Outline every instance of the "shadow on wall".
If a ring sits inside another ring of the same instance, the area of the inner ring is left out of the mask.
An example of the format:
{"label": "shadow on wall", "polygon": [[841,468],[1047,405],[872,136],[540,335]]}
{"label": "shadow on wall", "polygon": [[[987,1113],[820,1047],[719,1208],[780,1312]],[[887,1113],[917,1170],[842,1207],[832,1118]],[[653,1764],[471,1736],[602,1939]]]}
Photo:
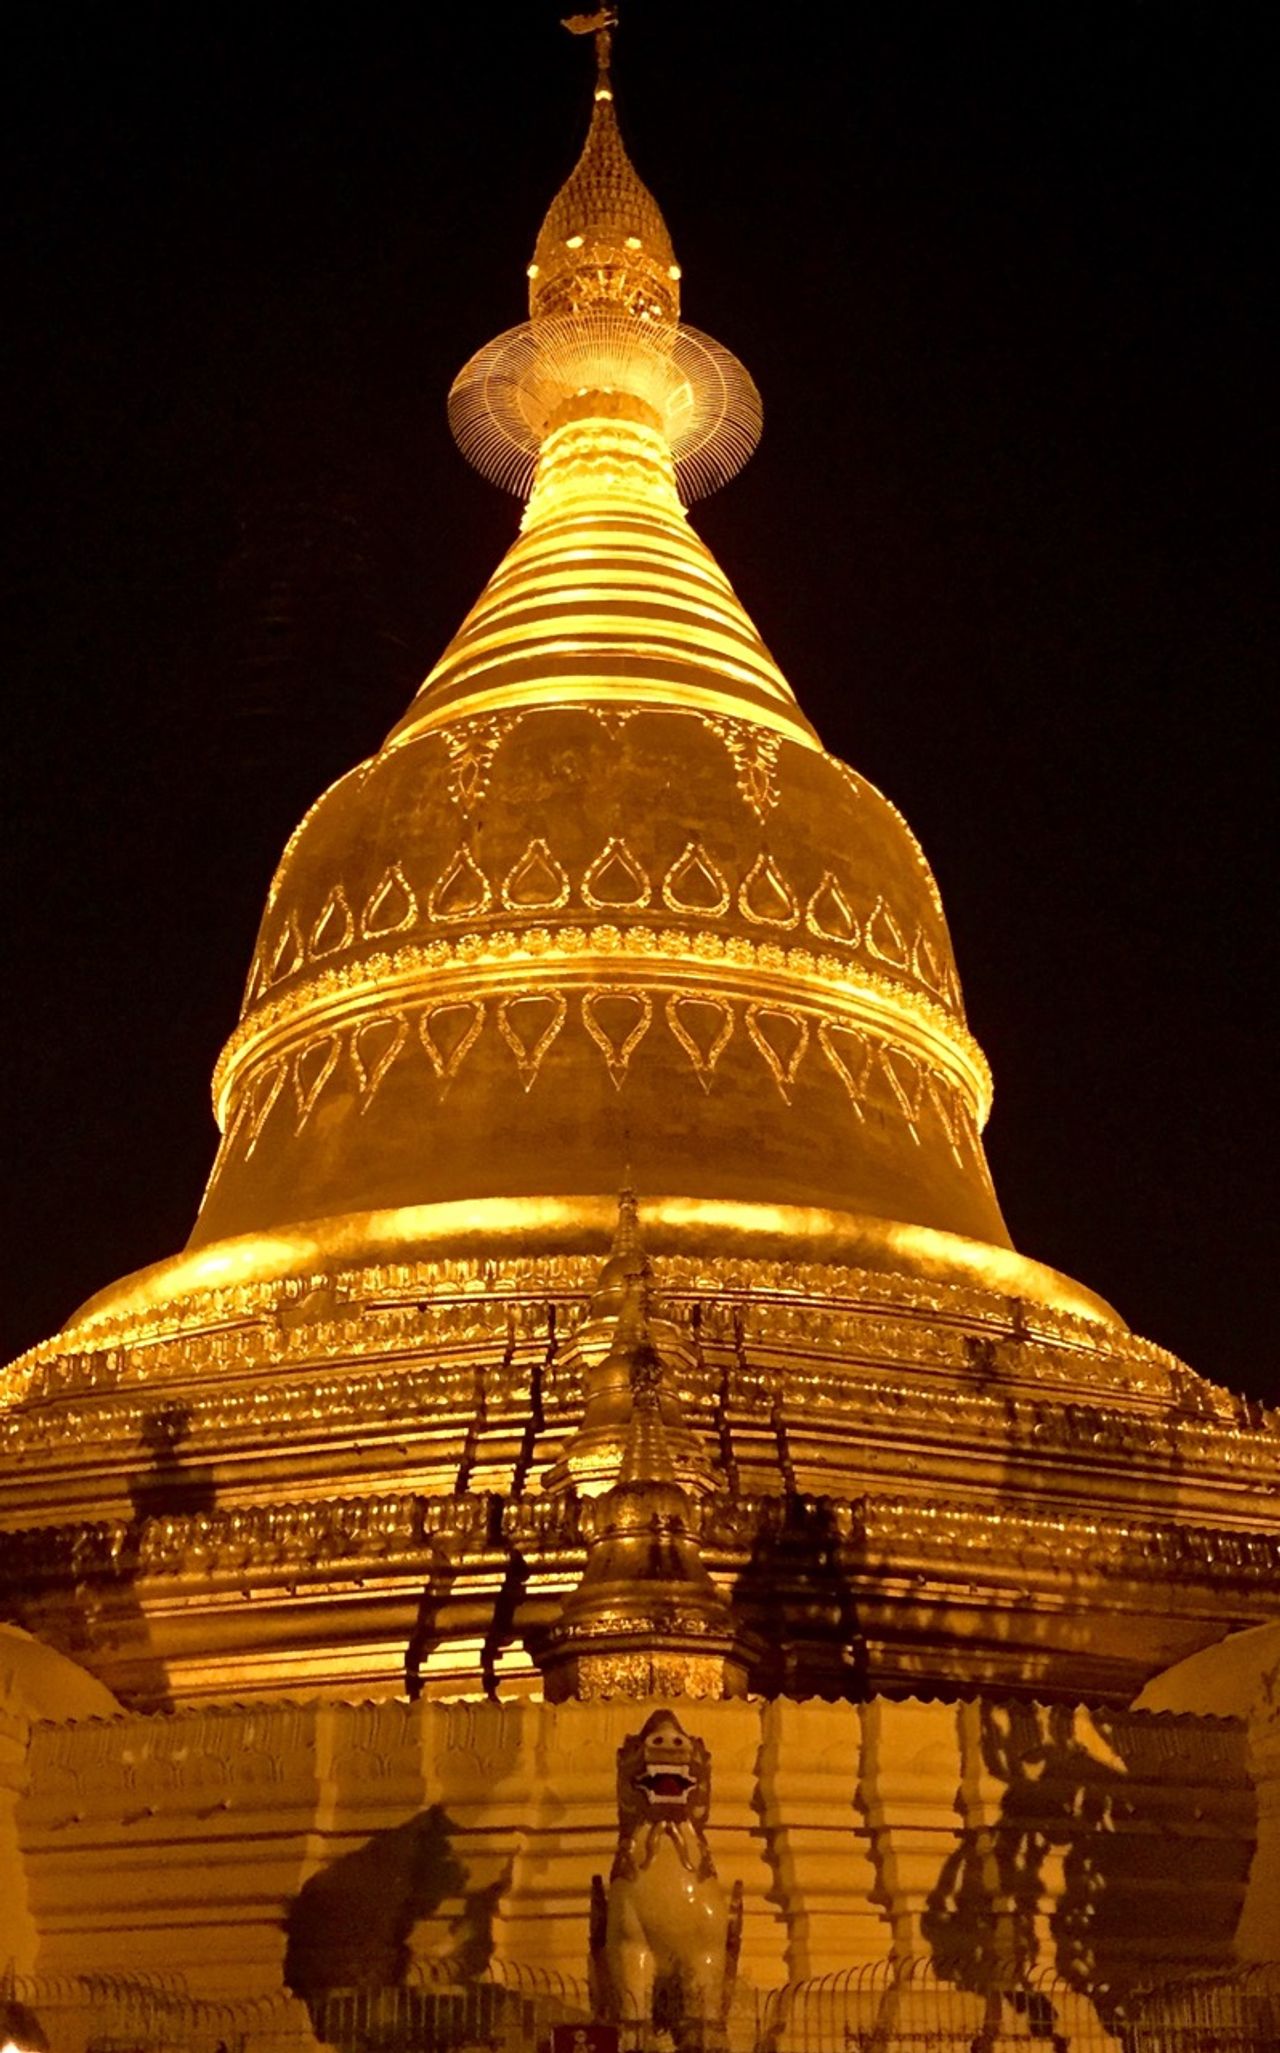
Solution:
{"label": "shadow on wall", "polygon": [[215,1508],[216,1491],[211,1467],[184,1459],[183,1444],[192,1431],[190,1409],[179,1404],[167,1404],[143,1417],[139,1435],[139,1451],[146,1461],[129,1486],[135,1533],[135,1556],[145,1523],[151,1517],[197,1515]]}
{"label": "shadow on wall", "polygon": [[143,1417],[128,1484],[131,1513],[121,1530],[108,1523],[80,1524],[13,1537],[4,1579],[15,1595],[10,1617],[26,1631],[97,1678],[129,1710],[154,1711],[172,1709],[166,1664],[153,1648],[150,1625],[137,1587],[147,1569],[147,1543],[155,1521],[215,1510],[216,1486],[210,1465],[186,1458],[183,1447],[192,1430],[189,1409],[169,1403]]}
{"label": "shadow on wall", "polygon": [[403,1984],[413,1960],[411,1941],[416,1924],[444,1912],[437,1929],[447,1933],[448,1943],[436,1964],[461,1983],[482,1974],[491,1960],[493,1919],[504,1882],[502,1878],[483,1890],[466,1891],[467,1872],[451,1848],[452,1822],[438,1804],[400,1825],[375,1834],[363,1845],[313,1876],[296,1896],[288,1914],[284,1979],[290,1991],[314,2011],[332,1991],[393,1988]]}
{"label": "shadow on wall", "polygon": [[828,1501],[788,1493],[760,1535],[735,1586],[732,1599],[735,1618],[748,1625],[760,1639],[762,1651],[748,1678],[751,1691],[773,1698],[779,1695],[861,1701],[867,1696],[865,1646],[855,1600],[842,1557],[843,1541]]}
{"label": "shadow on wall", "polygon": [[[1202,1793],[1187,1786],[1180,1815],[1154,1803],[1148,1751],[1159,1738],[1131,1714],[1066,1705],[974,1704],[961,1710],[965,1784],[960,1799],[971,1801],[981,1779],[990,1822],[967,1828],[929,1896],[921,1933],[939,1969],[966,1987],[981,1988],[1002,1977],[1048,1966],[1073,1990],[1125,1989],[1158,1973],[1162,1961],[1218,1967],[1229,1961],[1251,1853],[1251,1835],[1226,1814],[1239,1799],[1223,1790],[1224,1817],[1196,1830]],[[1158,1901],[1168,1906],[1158,1930],[1152,1926],[1151,1905]],[[1173,1896],[1166,1885],[1174,1867],[1184,1879]],[[1003,1790],[996,1807],[986,1798],[993,1782]]]}

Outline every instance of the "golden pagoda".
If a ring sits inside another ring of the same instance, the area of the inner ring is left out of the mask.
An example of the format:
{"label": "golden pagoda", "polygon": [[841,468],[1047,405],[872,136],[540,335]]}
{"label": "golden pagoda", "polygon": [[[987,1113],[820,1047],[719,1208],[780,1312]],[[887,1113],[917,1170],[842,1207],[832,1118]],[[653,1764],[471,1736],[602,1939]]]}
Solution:
{"label": "golden pagoda", "polygon": [[529,318],[472,357],[449,395],[456,438],[480,470],[526,497],[519,535],[384,745],[320,797],[291,836],[271,884],[239,1018],[213,1077],[221,1144],[187,1249],[102,1291],[0,1382],[10,1480],[0,1524],[0,1863],[14,2044],[92,2042],[91,2016],[136,2047],[517,2043],[595,2017],[635,2045],[904,2046],[952,2017],[956,2044],[1120,2045],[1107,2000],[1211,1970],[1251,2018],[1235,1967],[1280,1959],[1280,1931],[1256,1876],[1280,1873],[1280,1751],[1262,1695],[1203,1708],[1169,1681],[1231,1634],[1272,1634],[1280,1561],[1278,1427],[1137,1336],[1094,1293],[1012,1248],[982,1151],[991,1073],[968,1027],[939,892],[918,842],[888,799],[824,748],[686,509],[745,462],[760,430],[759,395],[733,355],[680,321],[680,271],[662,214],[630,163],[617,123],[607,10],[568,25],[595,33],[598,66],[586,146],[544,219],[529,267]]}

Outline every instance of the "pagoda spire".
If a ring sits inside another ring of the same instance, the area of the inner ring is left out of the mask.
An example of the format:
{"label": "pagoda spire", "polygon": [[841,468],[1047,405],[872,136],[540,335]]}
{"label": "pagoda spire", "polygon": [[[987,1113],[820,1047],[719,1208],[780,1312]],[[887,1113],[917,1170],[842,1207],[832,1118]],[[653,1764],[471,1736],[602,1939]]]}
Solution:
{"label": "pagoda spire", "polygon": [[630,418],[657,432],[685,500],[716,490],[742,468],[758,441],[762,419],[759,395],[748,373],[728,350],[680,321],[680,268],[661,209],[632,164],[619,127],[610,62],[615,10],[570,17],[565,25],[578,34],[595,34],[597,65],[590,122],[579,158],[547,209],[528,265],[530,322],[498,337],[475,355],[455,380],[449,403],[451,427],[464,454],[489,479],[523,495],[528,492],[568,404],[578,417]]}
{"label": "pagoda spire", "polygon": [[521,534],[388,741],[394,747],[458,718],[580,700],[656,704],[752,723],[813,749],[818,739],[728,581],[688,522],[685,504],[736,476],[756,445],[763,424],[759,396],[749,374],[730,352],[680,319],[680,269],[660,207],[632,165],[619,126],[609,62],[610,9],[568,24],[597,36],[597,69],[587,133],[579,157],[547,208],[528,268],[529,319],[478,350],[459,374],[449,394],[449,421],[463,455],[488,479],[527,498]]}
{"label": "pagoda spire", "polygon": [[637,1198],[628,1185],[620,1192],[614,1236],[586,1311],[562,1358],[566,1374],[580,1373],[584,1392],[583,1420],[544,1479],[544,1488],[553,1493],[571,1488],[593,1495],[623,1476],[635,1418],[635,1373],[640,1361],[642,1378],[650,1376],[650,1357],[658,1366],[653,1385],[662,1417],[665,1456],[684,1489],[701,1496],[715,1487],[710,1465],[699,1437],[686,1425],[676,1393],[665,1380],[669,1367],[689,1372],[693,1364],[679,1329],[653,1313],[651,1264],[641,1238]]}
{"label": "pagoda spire", "polygon": [[746,1692],[747,1652],[739,1642],[730,1611],[705,1567],[696,1533],[692,1501],[678,1474],[663,1417],[663,1362],[650,1330],[643,1279],[634,1273],[627,1281],[612,1357],[626,1366],[629,1407],[621,1463],[616,1481],[599,1500],[582,1579],[566,1602],[539,1655],[548,1697],[734,1696]]}

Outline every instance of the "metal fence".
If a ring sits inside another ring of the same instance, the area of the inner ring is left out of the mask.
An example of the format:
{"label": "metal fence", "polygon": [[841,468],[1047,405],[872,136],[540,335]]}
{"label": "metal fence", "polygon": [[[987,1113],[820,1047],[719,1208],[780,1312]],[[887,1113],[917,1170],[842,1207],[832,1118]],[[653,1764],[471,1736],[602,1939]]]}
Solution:
{"label": "metal fence", "polygon": [[[705,2053],[1254,2053],[1280,2053],[1280,1964],[1192,1978],[1113,1999],[1082,1993],[1046,1971],[966,1987],[926,1959],[906,1958],[863,1965],[761,1994],[739,1984],[725,2034],[707,2038]],[[222,2004],[195,1998],[174,1978],[160,1976],[8,1977],[4,1989],[9,2014],[28,2028],[4,2033],[24,2053],[317,2053],[549,2053],[556,2025],[580,2025],[592,2016],[588,1990],[576,1978],[524,1963],[494,1963],[484,1979],[461,1983],[421,1967],[395,1987],[336,1990],[305,2004],[283,1993],[260,2001]],[[672,2040],[639,2026],[623,2028],[621,2053],[671,2053]]]}

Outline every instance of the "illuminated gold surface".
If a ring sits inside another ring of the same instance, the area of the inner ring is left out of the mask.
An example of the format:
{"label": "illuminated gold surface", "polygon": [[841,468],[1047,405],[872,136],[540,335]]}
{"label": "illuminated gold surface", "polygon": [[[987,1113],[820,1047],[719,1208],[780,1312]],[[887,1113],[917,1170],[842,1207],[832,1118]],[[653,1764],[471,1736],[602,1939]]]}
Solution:
{"label": "illuminated gold surface", "polygon": [[[981,1151],[991,1076],[968,1029],[937,885],[910,829],[888,800],[824,750],[680,502],[690,488],[667,373],[679,364],[675,278],[647,305],[667,249],[621,152],[610,101],[598,101],[594,140],[536,258],[525,422],[538,456],[521,534],[385,746],[318,799],[291,838],[272,883],[241,1013],[214,1078],[222,1142],[189,1250],[106,1289],[0,1381],[12,1485],[0,1514],[0,1578],[22,1620],[137,1705],[274,1694],[539,1692],[538,1652],[560,1625],[574,1689],[722,1687],[735,1663],[716,1640],[727,1610],[754,1689],[837,1696],[866,1688],[1092,1689],[1122,1702],[1151,1670],[1267,1613],[1280,1554],[1275,1426],[1128,1332],[1108,1305],[1010,1248]],[[637,1425],[620,1311],[629,1277],[663,1372],[658,1418],[674,1478],[637,1477],[635,1498],[610,1497]],[[637,1187],[648,1259],[637,1259],[627,1207],[611,1258],[618,1188]],[[568,363],[591,367],[579,389],[552,390]]]}
{"label": "illuminated gold surface", "polygon": [[[210,1244],[123,1278],[80,1307],[65,1329],[68,1344],[99,1321],[151,1324],[157,1334],[185,1304],[208,1293],[331,1275],[339,1267],[420,1258],[426,1250],[438,1259],[473,1258],[485,1250],[553,1256],[607,1235],[615,1204],[611,1198],[581,1193],[473,1200],[300,1222],[278,1233],[249,1234]],[[649,1237],[655,1249],[694,1252],[712,1245],[719,1253],[708,1261],[848,1263],[875,1273],[982,1287],[1124,1330],[1123,1323],[1105,1302],[1058,1272],[1004,1249],[920,1226],[779,1204],[740,1204],[691,1196],[660,1196],[645,1200]]]}
{"label": "illuminated gold surface", "polygon": [[[1085,1991],[1228,1962],[1251,1854],[1255,1927],[1272,1932],[1276,1841],[1254,1855],[1256,1812],[1274,1824],[1277,1754],[1229,1721],[1141,1717],[1124,1708],[1150,1675],[1273,1613],[1280,1566],[1280,1424],[1132,1334],[1100,1299],[1010,1249],[981,1152],[991,1077],[967,1028],[937,887],[909,827],[879,793],[827,755],[679,503],[742,461],[758,426],[753,387],[731,357],[679,327],[678,273],[660,214],[622,150],[605,66],[586,151],[546,219],[530,274],[531,322],[474,357],[452,395],[458,440],[489,474],[532,488],[522,534],[384,749],[325,793],[295,830],[273,881],[241,1015],[214,1078],[222,1143],[189,1250],[106,1289],[0,1377],[0,1608],[0,1947],[49,2013],[50,2043],[273,2053],[343,2043],[384,1996],[420,2026],[439,1978],[510,1996],[526,2041],[592,2010],[581,1976],[592,1882],[612,1853],[633,1698],[694,1699],[716,1785],[715,1864],[745,1897],[742,1991],[725,2044],[830,2049],[915,2036],[940,2016],[934,1961],[962,2043],[1107,2045]],[[315,1967],[357,1993],[338,2036],[290,1995]],[[1035,1997],[973,1993],[1012,1935]]]}

